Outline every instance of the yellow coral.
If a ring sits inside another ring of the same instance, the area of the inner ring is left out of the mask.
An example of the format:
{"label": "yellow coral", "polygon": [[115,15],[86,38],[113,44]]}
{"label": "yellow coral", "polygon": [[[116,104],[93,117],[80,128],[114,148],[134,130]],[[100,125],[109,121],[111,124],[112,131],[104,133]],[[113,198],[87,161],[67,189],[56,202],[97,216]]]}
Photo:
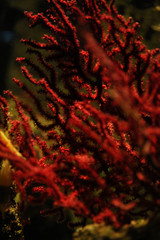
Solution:
{"label": "yellow coral", "polygon": [[[11,187],[13,182],[12,177],[12,173],[11,166],[8,160],[4,159],[2,162],[0,169],[0,210],[3,216],[5,211],[7,210],[10,205],[10,197]],[[3,132],[4,131],[0,130],[0,141],[12,152],[18,156],[22,156],[21,155],[18,151],[12,144],[10,140],[6,136]]]}
{"label": "yellow coral", "polygon": [[6,137],[2,130],[0,130],[0,141],[4,143],[2,144],[5,144],[7,147],[8,148],[14,153],[18,156],[22,156],[21,155],[18,151],[12,144],[10,140]]}
{"label": "yellow coral", "polygon": [[11,168],[8,160],[3,160],[2,165],[0,172],[0,186],[3,186],[10,187],[12,183],[11,170]]}

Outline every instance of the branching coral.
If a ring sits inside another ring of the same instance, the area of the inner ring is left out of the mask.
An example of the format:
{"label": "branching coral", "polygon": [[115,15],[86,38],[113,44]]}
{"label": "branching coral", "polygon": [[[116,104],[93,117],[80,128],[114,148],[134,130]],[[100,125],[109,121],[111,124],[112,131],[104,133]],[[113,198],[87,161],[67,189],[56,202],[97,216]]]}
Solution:
{"label": "branching coral", "polygon": [[[38,60],[34,62],[29,58],[16,58],[22,64],[21,71],[29,83],[14,78],[15,83],[23,90],[27,97],[28,101],[21,101],[9,91],[4,92],[15,102],[18,117],[16,121],[11,115],[5,98],[1,96],[0,101],[2,115],[1,126],[6,131],[11,142],[9,147],[1,137],[0,146],[0,157],[10,161],[14,169],[13,176],[18,189],[22,195],[22,200],[41,203],[48,199],[53,199],[53,209],[68,208],[73,210],[76,214],[99,223],[103,221],[119,226],[129,222],[136,217],[145,217],[154,212],[158,211],[160,202],[159,178],[160,174],[159,152],[160,134],[159,120],[160,112],[160,61],[159,49],[148,50],[142,42],[142,38],[137,35],[138,23],[134,23],[131,18],[127,20],[116,11],[113,0],[109,4],[104,0],[81,1],[77,0],[66,1],[62,0],[48,0],[48,10],[42,13],[34,14],[30,12],[24,12],[30,21],[30,28],[40,24],[44,25],[49,33],[43,35],[43,42],[37,42],[33,40],[21,40],[29,47],[28,52]],[[37,134],[31,126],[31,121],[39,129]],[[35,108],[30,104],[28,100],[32,102]],[[17,151],[13,151],[12,144]]]}

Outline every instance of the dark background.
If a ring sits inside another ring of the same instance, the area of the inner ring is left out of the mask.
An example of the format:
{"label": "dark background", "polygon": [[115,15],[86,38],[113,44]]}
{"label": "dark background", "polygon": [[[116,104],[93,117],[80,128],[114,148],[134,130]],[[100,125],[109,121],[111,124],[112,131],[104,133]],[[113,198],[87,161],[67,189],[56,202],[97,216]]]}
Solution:
{"label": "dark background", "polygon": [[[24,45],[20,43],[20,39],[23,38],[40,39],[44,32],[40,27],[37,27],[32,30],[28,28],[28,22],[23,13],[26,10],[35,12],[42,11],[46,6],[46,0],[34,0],[30,1],[26,0],[0,0],[0,65],[0,92],[2,93],[3,89],[14,88],[12,81],[12,77],[20,78],[22,77],[20,71],[19,65],[15,61],[16,57],[25,56],[25,51],[26,49]],[[149,49],[153,48],[160,47],[160,11],[156,10],[156,6],[160,5],[160,0],[117,0],[116,4],[119,12],[127,17],[132,16],[135,21],[139,21],[141,24],[141,28],[139,32],[144,38],[145,43],[146,43]]]}
{"label": "dark background", "polygon": [[[21,79],[20,66],[16,61],[16,57],[25,56],[26,47],[20,43],[20,38],[29,38],[39,40],[44,33],[44,29],[38,26],[33,30],[28,28],[28,22],[23,13],[26,10],[35,12],[39,12],[43,10],[46,6],[45,0],[0,0],[0,70],[0,91],[1,95],[4,89],[15,89],[11,78],[15,77]],[[135,21],[139,21],[141,25],[141,28],[138,33],[144,37],[144,41],[147,45],[149,49],[160,48],[160,11],[157,6],[160,5],[160,1],[154,0],[117,0],[117,7],[120,13],[127,17],[132,16]],[[39,215],[38,212],[34,212],[32,208],[30,220],[30,224],[26,224],[24,230],[25,240],[40,239],[44,239],[67,240],[71,239],[72,231],[66,228],[66,223],[62,224],[57,224],[54,217],[50,217],[44,218]],[[50,235],[54,237],[50,239]]]}

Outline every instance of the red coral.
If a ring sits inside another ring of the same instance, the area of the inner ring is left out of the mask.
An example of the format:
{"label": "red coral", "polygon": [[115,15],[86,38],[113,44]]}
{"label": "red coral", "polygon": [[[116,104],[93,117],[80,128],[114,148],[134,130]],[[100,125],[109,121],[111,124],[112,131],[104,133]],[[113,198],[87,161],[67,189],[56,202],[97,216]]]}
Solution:
{"label": "red coral", "polygon": [[[26,102],[19,101],[8,91],[6,92],[15,102],[19,116],[19,120],[12,119],[8,112],[8,107],[5,99],[1,97],[0,102],[1,110],[4,118],[0,124],[8,130],[12,143],[19,149],[20,157],[1,141],[0,148],[0,157],[10,159],[15,171],[14,177],[17,185],[24,199],[33,202],[42,202],[49,198],[53,200],[53,207],[69,208],[85,218],[90,218],[94,221],[99,222],[103,221],[112,222],[117,226],[129,222],[136,216],[147,216],[150,209],[153,213],[158,210],[160,201],[159,181],[160,173],[159,151],[160,135],[159,119],[160,113],[160,61],[159,49],[148,50],[142,42],[142,38],[137,35],[138,23],[134,23],[131,18],[127,19],[117,13],[112,0],[108,5],[105,0],[82,1],[48,0],[48,10],[43,13],[34,14],[29,12],[24,12],[30,21],[30,27],[40,23],[47,27],[49,34],[44,34],[42,43],[31,40],[21,40],[29,47],[28,52],[32,55],[37,56],[37,63],[33,63],[30,58],[16,58],[23,65],[21,69],[23,74],[29,82],[29,86],[14,78],[15,83],[25,92],[34,105],[34,109]],[[31,119],[37,127],[38,133],[32,130],[30,124]],[[35,73],[35,79],[29,70]],[[10,126],[7,125],[6,117]]]}

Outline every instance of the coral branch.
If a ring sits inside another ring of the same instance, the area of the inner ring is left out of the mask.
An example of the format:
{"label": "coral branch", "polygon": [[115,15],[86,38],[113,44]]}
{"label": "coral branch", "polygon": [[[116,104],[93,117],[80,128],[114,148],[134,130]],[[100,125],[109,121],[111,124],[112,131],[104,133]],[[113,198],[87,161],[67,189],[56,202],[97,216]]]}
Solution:
{"label": "coral branch", "polygon": [[45,33],[40,43],[33,40],[20,40],[29,47],[28,51],[31,56],[37,57],[37,62],[32,62],[30,58],[17,58],[26,81],[25,83],[14,77],[14,81],[27,97],[27,101],[18,99],[9,91],[4,92],[15,105],[15,118],[9,111],[9,105],[4,97],[0,97],[0,110],[2,117],[0,121],[0,125],[7,134],[8,138],[0,131],[0,158],[8,159],[12,165],[14,178],[23,200],[32,203],[44,203],[48,198],[53,202],[53,209],[49,210],[53,213],[55,209],[69,208],[85,219],[89,218],[98,223],[103,221],[107,223],[111,222],[117,227],[130,222],[134,218],[142,217],[140,212],[145,218],[159,209],[160,197],[159,187],[160,167],[159,155],[160,133],[159,121],[160,115],[160,66],[159,62],[160,58],[159,49],[149,50],[142,42],[142,38],[137,35],[138,23],[134,23],[131,18],[127,19],[117,13],[113,0],[108,4],[103,0],[82,1],[48,0],[48,9],[42,13],[34,14],[30,12],[24,12],[30,22],[31,27],[41,24],[45,26],[49,33]]}

